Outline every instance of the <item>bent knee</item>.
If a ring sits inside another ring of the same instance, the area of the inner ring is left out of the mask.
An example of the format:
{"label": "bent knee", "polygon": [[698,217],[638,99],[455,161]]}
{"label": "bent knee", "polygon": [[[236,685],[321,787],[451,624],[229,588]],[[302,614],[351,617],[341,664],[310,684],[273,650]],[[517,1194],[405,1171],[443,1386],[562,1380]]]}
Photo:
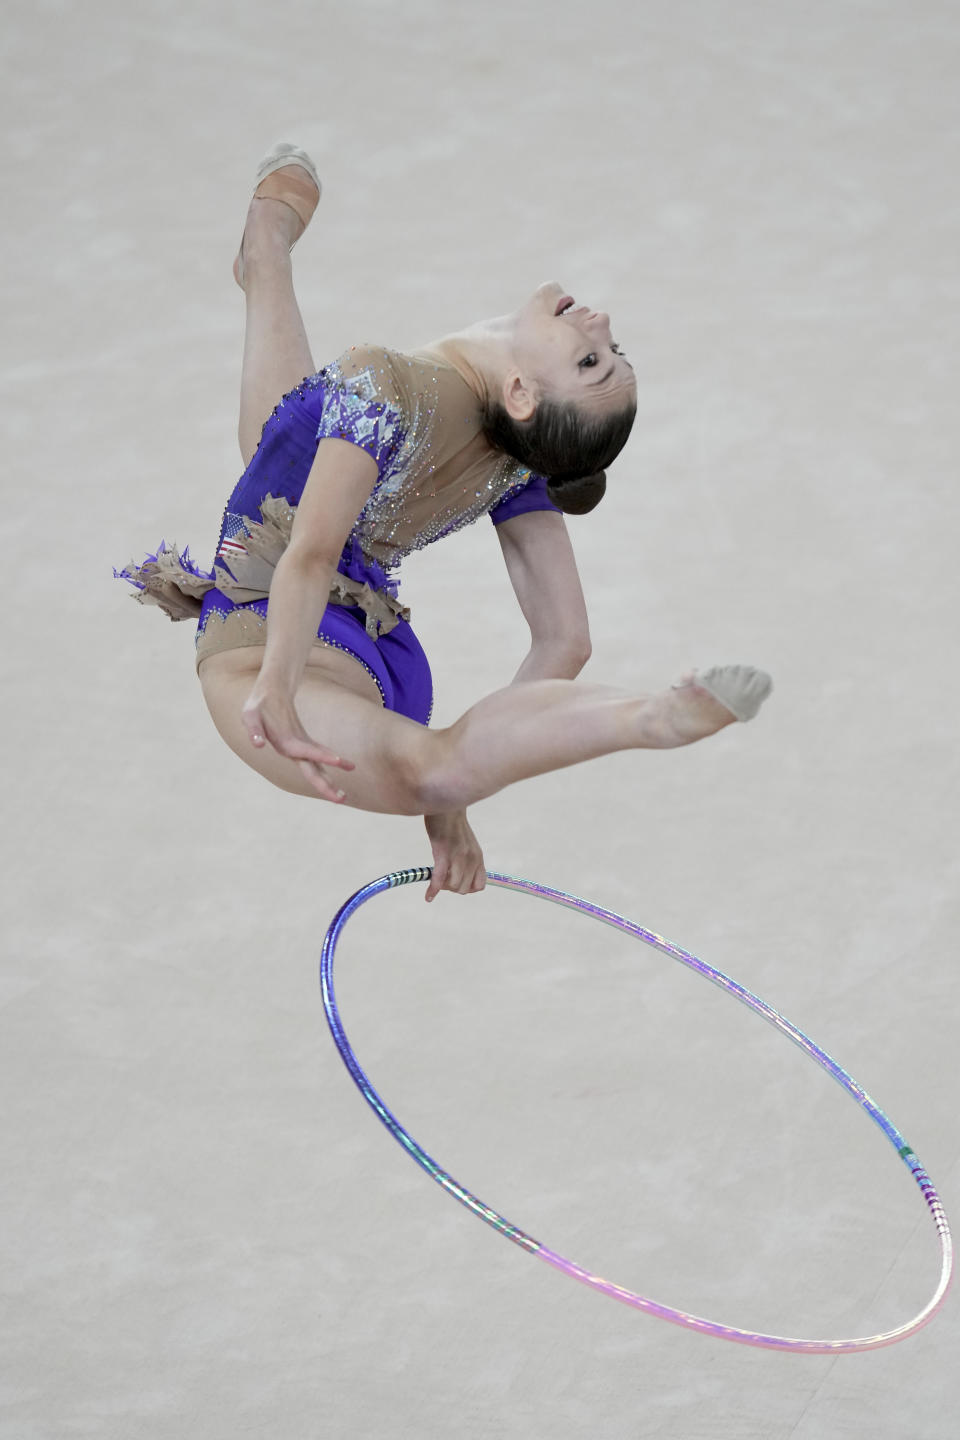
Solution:
{"label": "bent knee", "polygon": [[381,754],[375,764],[357,757],[356,769],[345,773],[337,772],[339,784],[345,792],[347,806],[378,812],[412,816],[428,815],[459,807],[448,779],[447,751],[442,732],[431,731],[410,721],[410,727]]}
{"label": "bent knee", "polygon": [[416,795],[417,813],[426,815],[443,813],[466,808],[476,796],[448,730],[427,731],[430,741],[419,754],[416,770],[409,779]]}

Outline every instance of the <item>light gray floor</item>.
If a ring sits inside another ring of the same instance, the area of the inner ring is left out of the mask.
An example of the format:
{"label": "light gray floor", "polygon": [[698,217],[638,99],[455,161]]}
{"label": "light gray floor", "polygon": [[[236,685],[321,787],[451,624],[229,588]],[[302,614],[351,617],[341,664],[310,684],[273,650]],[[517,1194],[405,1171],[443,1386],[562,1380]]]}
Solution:
{"label": "light gray floor", "polygon": [[[586,1292],[507,1244],[442,1194],[395,1146],[354,1092],[325,1031],[315,975],[321,937],[338,903],[371,876],[429,858],[417,823],[344,813],[269,791],[219,745],[194,682],[191,631],[134,606],[109,571],[167,538],[207,561],[238,465],[234,431],[243,308],[229,272],[257,158],[278,137],[311,147],[326,180],[323,206],[295,259],[318,364],[361,338],[404,346],[517,303],[544,277],[610,311],[640,376],[640,420],[601,511],[572,525],[594,622],[593,678],[647,688],[694,664],[746,659],[773,670],[778,691],[759,721],[686,753],[624,756],[536,781],[487,803],[474,816],[490,865],[591,896],[676,939],[757,990],[833,1052],[890,1112],[960,1216],[957,1116],[957,449],[960,14],[950,0],[647,0],[640,4],[408,0],[39,3],[4,10],[3,361],[6,562],[3,1049],[3,1440],[467,1437],[471,1440],[952,1440],[957,1431],[957,1307],[899,1347],[835,1360],[754,1352],[672,1328]],[[937,1279],[936,1244],[919,1195],[879,1132],[798,1051],[707,984],[577,918],[502,892],[424,907],[421,891],[381,897],[351,923],[340,957],[340,1003],[362,1061],[415,1135],[464,1182],[548,1244],[626,1284],[718,1319],[803,1333],[870,1333],[918,1311]],[[525,637],[486,521],[408,565],[404,590],[435,666],[441,723],[513,674]]]}

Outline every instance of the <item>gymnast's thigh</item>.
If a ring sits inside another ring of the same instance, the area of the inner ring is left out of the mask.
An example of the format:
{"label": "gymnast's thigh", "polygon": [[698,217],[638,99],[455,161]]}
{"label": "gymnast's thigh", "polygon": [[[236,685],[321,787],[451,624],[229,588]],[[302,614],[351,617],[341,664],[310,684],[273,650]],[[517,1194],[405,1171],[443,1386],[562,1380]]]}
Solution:
{"label": "gymnast's thigh", "polygon": [[[294,701],[301,721],[311,738],[356,764],[353,772],[331,767],[328,773],[346,794],[346,805],[379,813],[422,814],[422,778],[429,767],[430,751],[441,743],[438,733],[384,707],[376,681],[358,661],[344,652],[321,645],[313,647]],[[240,715],[258,674],[263,658],[264,646],[247,646],[212,654],[201,662],[198,672],[206,704],[220,736],[241,760],[281,790],[313,798],[319,798],[296,764],[269,746],[253,747]]]}

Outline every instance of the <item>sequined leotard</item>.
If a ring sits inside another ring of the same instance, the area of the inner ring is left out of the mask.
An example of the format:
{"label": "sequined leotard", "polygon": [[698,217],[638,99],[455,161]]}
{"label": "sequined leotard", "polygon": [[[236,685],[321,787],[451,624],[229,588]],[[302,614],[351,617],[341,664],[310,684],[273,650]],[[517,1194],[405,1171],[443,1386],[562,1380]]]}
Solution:
{"label": "sequined leotard", "polygon": [[114,573],[135,585],[139,601],[160,605],[173,619],[197,618],[197,663],[218,650],[265,644],[270,581],[274,567],[289,540],[295,512],[322,438],[346,439],[370,454],[378,466],[376,483],[345,544],[317,636],[319,643],[342,649],[358,660],[375,680],[385,706],[428,724],[433,699],[429,665],[398,598],[397,568],[404,557],[489,513],[496,524],[529,510],[555,510],[546,493],[546,482],[491,446],[484,436],[479,401],[457,370],[430,352],[405,353],[364,345],[353,348],[284,397],[265,425],[258,448],[226,504],[212,572],[200,570],[189,557],[165,546],[142,563]]}

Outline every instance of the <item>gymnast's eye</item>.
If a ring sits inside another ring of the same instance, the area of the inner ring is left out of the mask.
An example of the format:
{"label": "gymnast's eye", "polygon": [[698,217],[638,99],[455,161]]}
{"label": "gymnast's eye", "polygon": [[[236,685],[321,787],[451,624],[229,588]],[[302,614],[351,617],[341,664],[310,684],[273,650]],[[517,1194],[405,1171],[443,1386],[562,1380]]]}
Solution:
{"label": "gymnast's eye", "polygon": [[621,356],[625,355],[625,353],[617,342],[613,342],[610,348],[615,355]]}
{"label": "gymnast's eye", "polygon": [[591,352],[578,362],[579,368],[590,368],[595,367],[598,363],[598,358],[595,352]]}

